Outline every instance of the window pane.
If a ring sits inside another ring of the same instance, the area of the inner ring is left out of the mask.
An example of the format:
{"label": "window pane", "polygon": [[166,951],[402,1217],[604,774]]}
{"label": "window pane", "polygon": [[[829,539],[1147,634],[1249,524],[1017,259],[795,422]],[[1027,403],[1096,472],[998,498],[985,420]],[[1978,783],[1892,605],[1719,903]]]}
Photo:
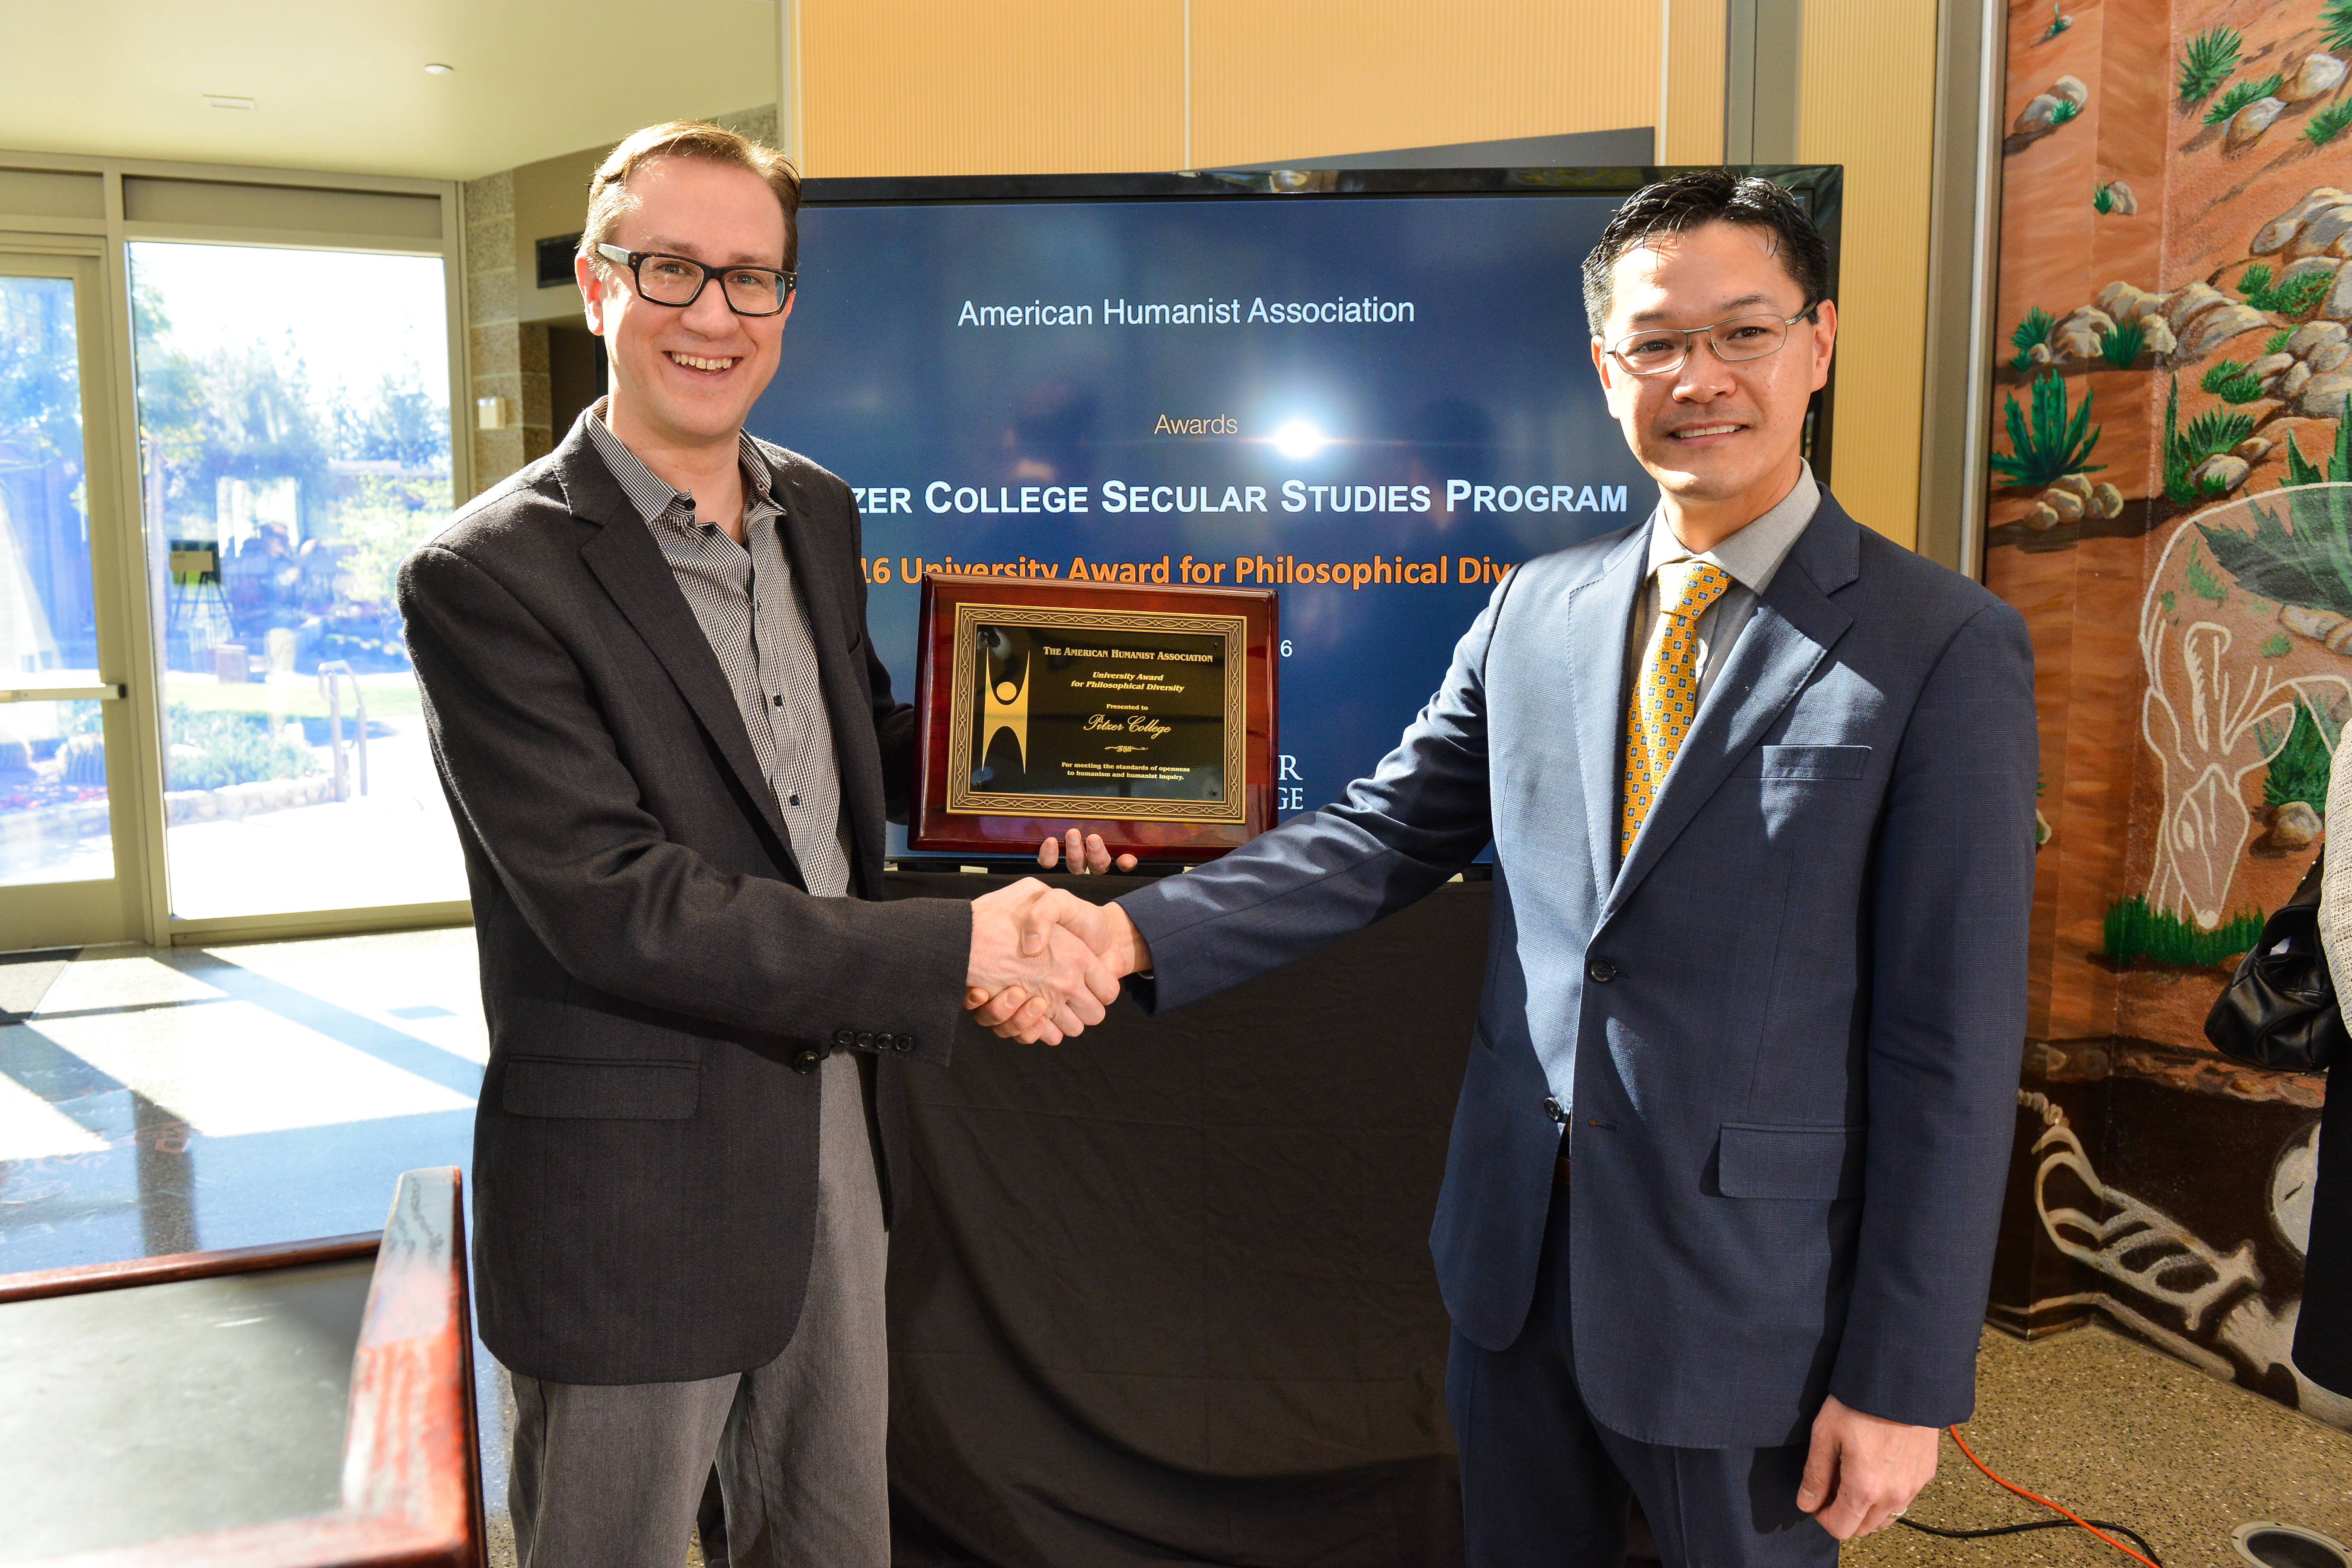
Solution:
{"label": "window pane", "polygon": [[463,860],[432,763],[393,597],[397,562],[446,520],[452,498],[444,272],[438,258],[141,242],[130,247],[144,492],[166,712],[167,840],[174,914],[189,918],[463,899]]}
{"label": "window pane", "polygon": [[[90,684],[98,679],[95,620],[83,466],[81,409],[73,286],[70,279],[0,277],[0,686]],[[97,702],[0,702],[0,885],[105,879],[113,875],[102,740]]]}
{"label": "window pane", "polygon": [[109,879],[113,875],[104,743],[100,729],[100,703],[93,701],[18,702],[0,705],[0,886]]}

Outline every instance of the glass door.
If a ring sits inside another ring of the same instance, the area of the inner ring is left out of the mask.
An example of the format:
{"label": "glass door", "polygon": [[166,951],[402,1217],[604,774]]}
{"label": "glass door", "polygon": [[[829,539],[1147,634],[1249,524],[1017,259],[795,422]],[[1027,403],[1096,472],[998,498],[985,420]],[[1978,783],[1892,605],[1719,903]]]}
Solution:
{"label": "glass door", "polygon": [[118,667],[126,635],[106,611],[121,601],[105,586],[121,564],[91,521],[115,500],[105,439],[106,375],[96,258],[0,254],[0,948],[120,940],[138,929],[137,811],[119,808],[136,797],[131,757],[137,752]]}
{"label": "glass door", "polygon": [[453,496],[446,278],[440,257],[137,240],[128,246],[141,471],[163,742],[163,816],[172,919],[205,921],[446,902],[467,898],[461,851],[435,770],[393,595],[398,562],[446,520]]}

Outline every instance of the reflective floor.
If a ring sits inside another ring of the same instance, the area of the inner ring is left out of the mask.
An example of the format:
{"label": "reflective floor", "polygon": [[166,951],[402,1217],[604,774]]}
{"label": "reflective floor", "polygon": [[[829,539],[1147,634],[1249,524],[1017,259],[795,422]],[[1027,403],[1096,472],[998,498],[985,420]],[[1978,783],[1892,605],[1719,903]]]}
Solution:
{"label": "reflective floor", "polygon": [[[468,1163],[471,1112],[487,1049],[470,929],[170,951],[127,947],[0,956],[0,1273],[377,1230],[403,1170]],[[1987,1332],[1971,1443],[2012,1479],[2147,1532],[2170,1568],[2235,1563],[2227,1534],[2240,1521],[2279,1518],[2352,1540],[2352,1437],[2106,1331],[2086,1329],[2030,1344]],[[1847,1551],[1852,1568],[1967,1563],[1984,1568],[2126,1561],[2074,1531],[1958,1542],[1891,1529]],[[1977,1530],[2036,1518],[2039,1511],[1977,1477],[1945,1437],[1941,1472],[1912,1510],[1917,1521]],[[514,1562],[506,1507],[510,1400],[496,1365],[477,1348],[482,1446],[492,1568]]]}
{"label": "reflective floor", "polygon": [[[125,946],[0,955],[0,1273],[381,1230],[400,1173],[436,1164],[469,1168],[472,1110],[488,1049],[470,928],[172,951]],[[494,1541],[504,1541],[509,1396],[494,1362],[476,1348],[486,1489]]]}
{"label": "reflective floor", "polygon": [[91,948],[68,962],[67,953],[0,959],[0,1273],[380,1229],[399,1173],[427,1164],[467,1164],[472,1106],[487,1050],[470,929],[204,949]]}

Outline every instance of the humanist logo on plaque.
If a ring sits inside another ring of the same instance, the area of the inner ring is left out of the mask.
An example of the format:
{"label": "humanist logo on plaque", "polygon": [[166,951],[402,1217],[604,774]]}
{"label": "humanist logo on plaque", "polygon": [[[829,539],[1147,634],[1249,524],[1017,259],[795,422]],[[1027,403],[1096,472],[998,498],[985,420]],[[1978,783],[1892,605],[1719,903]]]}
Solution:
{"label": "humanist logo on plaque", "polygon": [[1133,853],[1200,859],[1231,847],[1266,826],[1271,779],[1274,595],[1258,591],[1146,588],[1019,579],[934,576],[925,582],[922,700],[926,786],[909,842],[918,847],[991,848],[1022,845],[1061,825],[1079,824]]}

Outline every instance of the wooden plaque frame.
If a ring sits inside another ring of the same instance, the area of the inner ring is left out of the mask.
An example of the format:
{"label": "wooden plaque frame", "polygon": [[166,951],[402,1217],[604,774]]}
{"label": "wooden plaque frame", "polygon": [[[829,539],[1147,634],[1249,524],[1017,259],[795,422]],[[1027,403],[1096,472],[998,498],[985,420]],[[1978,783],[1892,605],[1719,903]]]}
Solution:
{"label": "wooden plaque frame", "polygon": [[[912,850],[1027,857],[1045,838],[1075,826],[1101,835],[1109,850],[1151,860],[1201,862],[1239,847],[1274,824],[1278,597],[1272,590],[1135,585],[1048,579],[933,574],[922,583],[917,693],[919,781],[908,840]],[[1223,640],[1225,794],[1219,801],[1185,801],[1023,794],[988,801],[969,788],[970,763],[973,715],[970,702],[957,700],[972,688],[972,648],[958,629],[982,617],[992,624],[1066,626],[1075,629],[1139,630]]]}

